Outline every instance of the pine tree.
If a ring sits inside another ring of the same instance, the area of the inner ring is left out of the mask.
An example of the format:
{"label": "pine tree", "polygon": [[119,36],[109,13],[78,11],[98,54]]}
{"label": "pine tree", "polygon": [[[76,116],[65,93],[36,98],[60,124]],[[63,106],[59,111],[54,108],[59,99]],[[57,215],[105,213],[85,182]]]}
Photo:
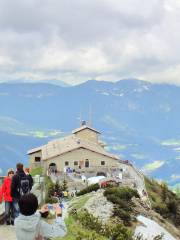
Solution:
{"label": "pine tree", "polygon": [[165,202],[167,198],[168,188],[166,183],[162,183],[161,186],[162,191],[161,192],[162,201]]}
{"label": "pine tree", "polygon": [[58,195],[62,190],[62,185],[61,187],[58,180],[57,180],[54,186],[54,193],[55,191]]}
{"label": "pine tree", "polygon": [[67,182],[64,178],[62,186],[62,191],[67,191],[68,188],[67,183]]}
{"label": "pine tree", "polygon": [[49,184],[48,193],[49,198],[50,197],[54,195],[54,184],[52,183]]}

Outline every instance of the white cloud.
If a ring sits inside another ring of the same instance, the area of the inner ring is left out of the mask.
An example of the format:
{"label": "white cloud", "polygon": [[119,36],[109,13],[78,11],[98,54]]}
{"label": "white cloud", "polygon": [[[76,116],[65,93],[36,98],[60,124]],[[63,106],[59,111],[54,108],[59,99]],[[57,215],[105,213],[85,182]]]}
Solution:
{"label": "white cloud", "polygon": [[143,172],[146,173],[152,172],[162,167],[165,163],[166,162],[161,160],[157,160],[151,163],[146,164],[142,169]]}
{"label": "white cloud", "polygon": [[179,151],[180,141],[179,139],[168,139],[161,142],[162,147],[163,146],[172,147],[176,147],[174,149],[175,151]]}
{"label": "white cloud", "polygon": [[180,175],[174,174],[172,174],[171,177],[172,180],[176,180],[180,179]]}
{"label": "white cloud", "polygon": [[131,156],[139,160],[143,160],[147,158],[147,156],[141,153],[135,153],[131,154]]}
{"label": "white cloud", "polygon": [[55,1],[47,0],[34,0],[28,1],[16,0],[12,1],[8,0],[0,0],[0,80],[25,79],[30,80],[53,79],[63,80],[69,83],[75,84],[92,78],[100,80],[104,79],[112,81],[128,77],[134,77],[144,79],[153,82],[163,82],[176,84],[180,84],[180,36],[179,27],[180,17],[179,12],[180,8],[180,4],[178,0],[154,0],[150,1],[138,0],[94,0],[90,1],[86,0],[79,0],[75,1],[69,0]]}

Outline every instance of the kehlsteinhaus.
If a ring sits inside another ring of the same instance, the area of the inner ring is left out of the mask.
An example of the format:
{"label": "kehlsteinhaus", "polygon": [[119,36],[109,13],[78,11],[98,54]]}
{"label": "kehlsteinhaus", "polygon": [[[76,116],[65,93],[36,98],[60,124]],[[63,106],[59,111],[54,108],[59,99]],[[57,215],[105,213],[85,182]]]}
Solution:
{"label": "kehlsteinhaus", "polygon": [[110,153],[105,150],[104,145],[99,139],[100,132],[85,123],[83,123],[81,127],[76,129],[72,131],[72,134],[66,137],[50,141],[45,145],[29,150],[28,152],[30,163],[30,167],[34,168],[38,166],[42,166],[45,172],[53,171],[64,174],[67,171],[75,172],[78,174],[82,174],[88,177],[94,176],[103,175],[107,177],[117,177],[126,183],[130,183],[138,186],[143,189],[144,187],[142,174],[131,164],[127,161],[123,161],[116,156]]}

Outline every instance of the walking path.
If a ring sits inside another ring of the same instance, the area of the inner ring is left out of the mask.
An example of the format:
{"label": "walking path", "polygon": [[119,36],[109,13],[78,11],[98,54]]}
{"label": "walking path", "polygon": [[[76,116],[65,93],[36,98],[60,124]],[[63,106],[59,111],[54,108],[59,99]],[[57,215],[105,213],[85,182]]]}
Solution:
{"label": "walking path", "polygon": [[15,231],[15,227],[10,225],[11,226],[1,225],[0,228],[0,239],[5,240],[16,240]]}
{"label": "walking path", "polygon": [[4,201],[1,205],[0,203],[0,214],[1,216],[4,212]]}

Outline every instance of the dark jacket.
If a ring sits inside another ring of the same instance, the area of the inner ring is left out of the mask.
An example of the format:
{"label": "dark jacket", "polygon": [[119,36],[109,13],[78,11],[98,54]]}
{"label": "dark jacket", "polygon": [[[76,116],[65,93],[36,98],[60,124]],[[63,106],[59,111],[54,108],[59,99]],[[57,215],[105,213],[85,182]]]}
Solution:
{"label": "dark jacket", "polygon": [[17,201],[19,200],[21,196],[20,195],[19,189],[20,183],[20,179],[27,176],[29,179],[29,184],[30,190],[32,189],[33,181],[32,177],[30,176],[32,175],[26,175],[24,171],[22,169],[21,171],[17,171],[15,175],[13,176],[11,184],[11,195],[13,199],[13,200],[17,200]]}
{"label": "dark jacket", "polygon": [[32,176],[28,173],[28,174],[25,175],[28,176],[30,183],[30,191],[32,188],[33,184],[33,180]]}

